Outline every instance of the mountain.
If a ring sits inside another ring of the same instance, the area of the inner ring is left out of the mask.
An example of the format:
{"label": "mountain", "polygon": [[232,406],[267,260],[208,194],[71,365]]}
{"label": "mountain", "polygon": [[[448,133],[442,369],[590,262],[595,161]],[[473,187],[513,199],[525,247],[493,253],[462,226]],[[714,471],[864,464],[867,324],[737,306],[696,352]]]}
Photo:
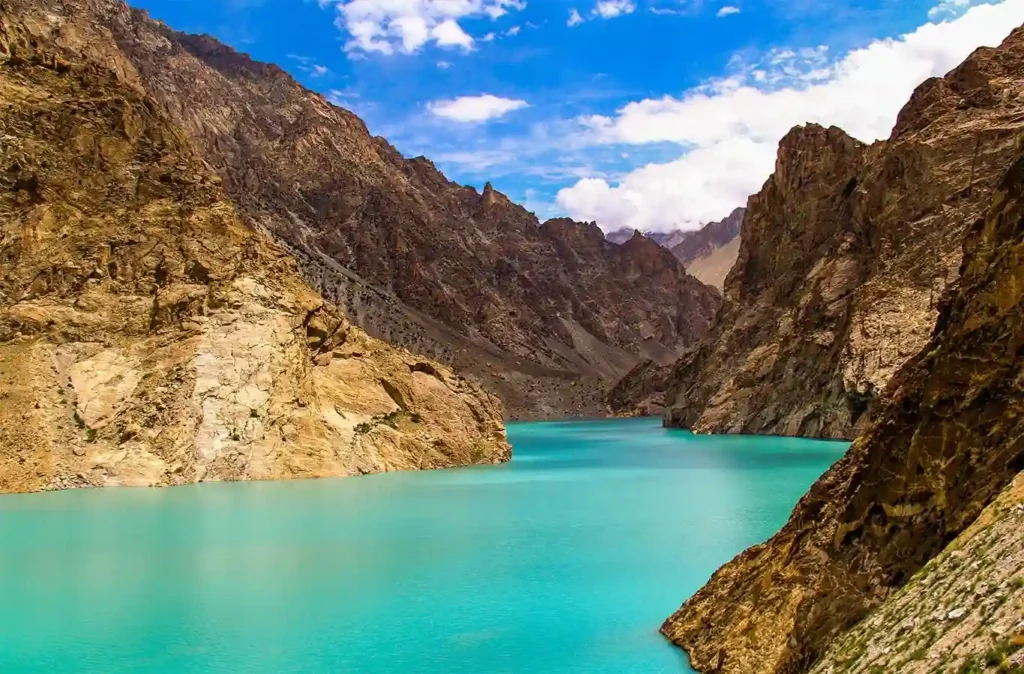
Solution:
{"label": "mountain", "polygon": [[745,208],[737,208],[723,220],[708,223],[696,231],[643,232],[627,228],[622,228],[606,234],[604,238],[613,243],[621,244],[639,234],[670,250],[684,265],[688,273],[707,285],[722,289],[725,278],[737,258],[739,247],[739,235],[743,220]]}
{"label": "mountain", "polygon": [[739,250],[740,234],[745,212],[745,208],[737,208],[727,217],[721,221],[709,223],[696,232],[688,232],[669,246],[670,250],[684,265],[689,273],[705,283],[722,290],[725,278],[735,263]]}
{"label": "mountain", "polygon": [[303,276],[371,335],[442,361],[500,394],[512,419],[604,413],[604,388],[644,357],[670,361],[705,332],[721,300],[717,293],[690,276],[672,255],[650,242],[632,239],[620,246],[607,242],[596,225],[561,219],[543,223],[487,184],[482,192],[452,183],[426,158],[406,159],[384,139],[371,136],[360,118],[302,87],[277,66],[258,63],[209,37],[181,34],[116,0],[38,0],[33,5],[66,25],[54,39],[71,48],[91,51],[97,60],[121,63],[124,77],[157,101],[161,109],[188,134],[197,151],[223,181],[224,190],[248,225],[275,238],[297,259]]}
{"label": "mountain", "polygon": [[143,92],[109,36],[34,3],[2,1],[0,17],[0,339],[0,493],[112,485],[172,485],[199,481],[333,476],[506,461],[510,457],[499,400],[440,365],[370,338],[303,282],[293,258],[246,225],[185,134]]}
{"label": "mountain", "polygon": [[742,229],[739,256],[725,283],[725,304],[708,336],[675,365],[666,399],[668,424],[714,433],[760,433],[850,439],[867,426],[874,403],[895,372],[927,343],[938,316],[938,298],[958,279],[964,228],[984,213],[996,183],[1012,161],[1024,126],[1024,35],[1016,30],[999,49],[981,49],[946,76],[923,82],[900,113],[890,139],[867,146],[836,128],[827,129],[812,124],[795,128],[781,142],[774,174],[748,203]]}
{"label": "mountain", "polygon": [[[754,297],[779,301],[780,331],[791,341],[800,340],[802,322],[812,317],[827,325],[852,325],[857,339],[841,344],[851,329],[810,338],[823,348],[794,350],[777,339],[750,350],[733,386],[749,389],[742,402],[726,401],[737,412],[784,403],[754,400],[772,393],[756,386],[779,373],[778,363],[813,387],[812,370],[841,349],[876,354],[875,365],[893,366],[899,358],[881,361],[873,335],[910,336],[927,327],[929,334],[919,352],[899,363],[880,395],[846,425],[818,426],[818,430],[865,427],[849,450],[801,499],[782,531],[727,563],[661,627],[664,634],[687,651],[697,670],[724,673],[828,671],[1013,671],[1005,654],[1022,645],[1019,582],[1022,518],[1020,475],[1024,465],[1024,149],[1021,139],[1024,110],[1020,82],[1024,69],[1024,27],[1016,29],[998,49],[980,49],[949,75],[924,82],[900,116],[890,140],[867,148],[836,129],[802,127],[783,140],[775,175],[748,207],[739,262],[727,281],[727,301],[738,304]],[[955,256],[956,264],[935,304],[936,321],[923,293],[937,290]],[[786,315],[783,301],[803,287],[801,311]],[[675,378],[711,352],[702,347],[676,369]],[[748,335],[766,336],[757,313],[749,313]],[[800,244],[819,255],[816,262],[793,255]],[[851,409],[838,404],[832,415],[816,417],[837,422]],[[733,340],[741,329],[735,326],[722,336]],[[946,243],[959,240],[958,256]]]}
{"label": "mountain", "polygon": [[[904,365],[889,383],[875,421],[799,502],[785,527],[766,543],[749,549],[722,568],[661,628],[668,637],[685,648],[699,671],[787,673],[807,671],[830,647],[849,650],[840,660],[843,672],[865,665],[868,639],[914,640],[915,652],[872,652],[880,661],[913,660],[935,647],[950,651],[962,644],[972,649],[994,636],[1007,640],[1014,632],[993,632],[997,624],[1020,630],[1020,590],[1014,574],[1024,563],[1018,541],[1024,524],[1019,475],[1024,469],[1024,281],[1024,154],[1016,161],[995,193],[989,213],[967,229],[958,284],[944,296],[934,334],[921,352]],[[947,623],[983,614],[997,617],[997,622],[957,633]],[[855,625],[875,608],[873,625],[901,616],[909,621],[887,635],[873,630],[871,621]],[[1024,35],[1021,28],[1004,48],[1013,50]],[[996,610],[1016,593],[1007,617]],[[987,575],[999,582],[994,588],[975,584]],[[900,664],[867,671],[911,671]],[[921,605],[907,605],[907,592],[923,598]],[[1001,502],[980,523],[977,518],[997,499]],[[995,57],[992,52],[982,52],[967,63]],[[853,627],[861,642],[840,636]],[[935,640],[947,631],[954,638],[942,645]],[[981,529],[982,540],[966,545]],[[985,655],[960,652],[959,658]],[[945,555],[929,565],[952,542]]]}
{"label": "mountain", "polygon": [[627,228],[621,228],[612,232],[605,234],[605,238],[609,241],[618,244],[624,243],[637,234],[637,232],[649,239],[662,246],[670,249],[686,238],[691,233],[680,230],[673,230],[669,232],[657,232],[653,231],[641,232],[638,230]]}

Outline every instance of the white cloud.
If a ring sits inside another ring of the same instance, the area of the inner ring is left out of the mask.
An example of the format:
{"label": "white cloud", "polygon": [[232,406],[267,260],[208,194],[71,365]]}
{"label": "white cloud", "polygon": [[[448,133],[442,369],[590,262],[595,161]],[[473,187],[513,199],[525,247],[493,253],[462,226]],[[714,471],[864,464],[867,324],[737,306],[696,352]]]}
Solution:
{"label": "white cloud", "polygon": [[312,58],[289,53],[288,58],[296,62],[296,68],[302,72],[307,73],[311,77],[316,78],[323,77],[331,73],[328,67],[317,64]]}
{"label": "white cloud", "polygon": [[594,18],[609,19],[633,13],[636,9],[636,6],[632,0],[598,0],[586,18],[575,7],[570,10],[567,26],[572,27],[578,26],[588,20]]}
{"label": "white cloud", "polygon": [[514,25],[506,31],[505,35],[510,36],[515,36],[519,34],[521,30],[520,26]]}
{"label": "white cloud", "polygon": [[631,0],[598,0],[592,12],[593,15],[606,19],[613,18],[623,15],[629,14],[635,11],[635,6]]}
{"label": "white cloud", "polygon": [[442,70],[446,70],[452,67],[452,63],[448,61],[441,60],[436,62],[436,67]]}
{"label": "white cloud", "polygon": [[724,6],[717,11],[717,17],[725,17],[731,15],[740,13],[741,10],[737,7],[733,6]]}
{"label": "white cloud", "polygon": [[684,153],[672,162],[646,165],[623,176],[615,185],[602,178],[585,179],[558,192],[557,203],[577,219],[597,220],[604,228],[630,227],[645,230],[692,228],[725,215],[758,190],[773,169],[778,140],[794,126],[808,121],[839,126],[865,143],[889,136],[897,114],[917,85],[928,77],[947,73],[979,45],[996,45],[1024,19],[1024,0],[1004,0],[997,4],[976,5],[954,20],[926,24],[911,33],[892,39],[879,40],[835,60],[825,47],[773,51],[755,63],[735,60],[731,74],[675,97],[635,101],[618,110],[614,117],[590,116],[579,120],[592,143],[612,145],[672,142],[684,147]]}
{"label": "white cloud", "polygon": [[472,46],[473,42],[473,38],[466,33],[454,20],[448,19],[433,27],[431,31],[431,35],[439,46],[457,46],[469,50]]}
{"label": "white cloud", "polygon": [[338,14],[336,24],[350,36],[344,49],[351,54],[370,52],[390,54],[397,52],[411,54],[432,43],[440,47],[472,49],[474,39],[458,24],[461,19],[489,17],[494,20],[513,10],[522,10],[526,5],[525,0],[317,0],[322,7],[334,5]]}
{"label": "white cloud", "polygon": [[956,17],[973,4],[971,0],[941,0],[938,5],[932,8],[928,14],[930,20],[937,21]]}
{"label": "white cloud", "polygon": [[529,107],[526,101],[519,99],[512,99],[499,97],[488,94],[473,96],[464,96],[453,99],[435,101],[428,104],[429,111],[436,116],[461,123],[476,123],[498,118],[518,109]]}

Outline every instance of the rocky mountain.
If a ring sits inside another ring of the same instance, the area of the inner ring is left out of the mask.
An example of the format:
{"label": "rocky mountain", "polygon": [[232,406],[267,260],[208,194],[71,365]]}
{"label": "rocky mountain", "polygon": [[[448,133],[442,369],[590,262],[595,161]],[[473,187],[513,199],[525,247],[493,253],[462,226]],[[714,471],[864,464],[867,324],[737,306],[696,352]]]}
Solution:
{"label": "rocky mountain", "polygon": [[609,241],[618,244],[624,243],[633,237],[638,232],[647,238],[662,246],[670,249],[685,238],[691,233],[680,230],[673,230],[669,232],[662,232],[650,231],[640,232],[639,230],[628,228],[622,228],[605,234],[605,238]]}
{"label": "rocky mountain", "polygon": [[705,283],[722,290],[725,278],[735,263],[739,253],[740,233],[745,213],[745,208],[737,208],[727,217],[721,221],[709,223],[696,232],[689,232],[677,242],[669,246],[674,255],[683,263],[689,273]]}
{"label": "rocky mountain", "polygon": [[[406,159],[382,138],[371,137],[361,119],[303,88],[277,66],[258,63],[209,37],[181,34],[116,0],[36,0],[34,5],[63,24],[57,41],[123,66],[123,76],[152,97],[187,134],[201,156],[222,179],[224,189],[248,224],[276,238],[296,257],[303,275],[369,334],[442,361],[498,392],[512,418],[602,414],[604,388],[645,356],[668,362],[705,332],[719,304],[719,295],[688,275],[671,254],[642,238],[619,245],[607,242],[596,225],[559,219],[543,223],[487,184],[482,192],[450,182],[425,158]],[[91,45],[96,39],[106,45],[103,52]]]}
{"label": "rocky mountain", "polygon": [[[993,594],[1020,601],[1020,583],[1010,578],[1019,562],[1019,488],[1011,484],[1024,468],[1024,223],[1024,145],[1005,136],[1022,117],[1020,87],[1008,85],[1022,69],[1024,28],[1016,30],[1000,49],[981,49],[948,77],[923,84],[902,116],[891,142],[871,149],[858,145],[836,130],[802,130],[785,141],[776,177],[750,205],[741,262],[728,281],[735,298],[758,283],[743,270],[772,271],[773,257],[756,257],[746,238],[749,232],[767,235],[759,224],[761,203],[784,185],[804,184],[810,210],[827,191],[827,184],[786,159],[809,137],[818,141],[811,147],[837,184],[861,190],[840,159],[848,153],[900,157],[883,161],[894,189],[877,197],[892,210],[905,209],[905,200],[918,200],[913,212],[930,218],[930,231],[914,219],[885,221],[912,229],[918,238],[956,232],[963,246],[956,275],[938,303],[938,319],[925,346],[889,379],[873,420],[848,451],[801,499],[784,528],[767,543],[750,548],[720,570],[661,629],[671,639],[688,650],[693,665],[700,671],[787,673],[807,671],[827,652],[840,671],[853,671],[867,657],[891,664],[935,653],[977,663],[986,656],[974,652],[990,639],[1008,647],[1021,615],[1006,616]],[[933,212],[939,180],[929,169],[939,159],[959,188],[958,199]],[[955,162],[946,143],[953,143],[968,120],[979,151],[976,161],[970,148]],[[839,200],[830,222],[858,221],[867,205]],[[929,128],[922,116],[941,119],[945,133],[932,130],[933,145],[904,147]],[[962,221],[983,189],[991,208],[965,228]],[[987,176],[1009,151],[1016,160],[992,190]],[[871,650],[884,637],[915,644],[915,652]],[[903,634],[862,631],[899,618]],[[914,671],[918,665],[877,665],[866,671]],[[966,185],[957,168],[983,165]],[[968,625],[986,614],[995,620],[970,633]],[[882,237],[871,241],[882,251],[899,241]],[[924,282],[937,272],[919,257]],[[921,623],[929,609],[942,628]],[[812,273],[823,293],[832,287],[825,278]],[[914,250],[919,241],[904,235],[903,247]],[[971,583],[948,575],[963,563],[961,571]],[[844,265],[825,258],[835,277]],[[978,518],[998,498],[996,509],[979,522]],[[902,186],[917,175],[917,192]],[[833,236],[846,245],[850,238],[841,230]],[[923,603],[908,607],[907,592]],[[996,584],[994,588],[973,583],[987,578]],[[930,661],[924,672],[941,670]],[[963,631],[948,624],[963,620]],[[855,628],[875,608],[874,617]],[[895,265],[901,256],[882,258]],[[987,563],[992,569],[971,575]]]}
{"label": "rocky mountain", "polygon": [[[726,276],[735,262],[739,249],[739,235],[743,220],[745,208],[737,208],[723,220],[708,223],[696,231],[644,232],[640,234],[667,248],[683,263],[688,273],[704,283],[715,287],[721,290]],[[637,234],[638,230],[623,228],[604,235],[606,239],[614,243],[623,243]]]}
{"label": "rocky mountain", "polygon": [[440,365],[370,338],[303,282],[293,258],[247,226],[187,137],[144,92],[109,35],[31,2],[1,0],[0,11],[0,327],[0,492],[115,485],[170,485],[199,481],[332,476],[505,461],[510,457],[499,400]]}
{"label": "rocky mountain", "polygon": [[738,260],[725,281],[725,304],[711,333],[675,366],[667,399],[667,423],[704,432],[777,434],[850,439],[867,426],[873,404],[896,371],[928,342],[937,318],[939,297],[958,278],[963,231],[986,210],[995,184],[1013,159],[1024,125],[1024,31],[1017,30],[997,49],[980,49],[947,76],[923,82],[903,109],[890,138],[867,147],[838,129],[809,125],[795,128],[781,141],[775,172],[746,206]]}

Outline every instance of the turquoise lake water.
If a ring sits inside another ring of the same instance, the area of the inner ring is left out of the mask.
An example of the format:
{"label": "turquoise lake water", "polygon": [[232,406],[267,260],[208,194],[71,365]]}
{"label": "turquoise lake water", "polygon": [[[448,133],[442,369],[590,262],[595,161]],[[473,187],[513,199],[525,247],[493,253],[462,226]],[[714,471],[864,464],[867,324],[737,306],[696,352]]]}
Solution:
{"label": "turquoise lake water", "polygon": [[515,459],[503,466],[298,482],[205,484],[171,489],[107,489],[0,497],[0,672],[347,672],[363,674],[602,673],[687,672],[684,655],[657,634],[660,623],[722,563],[780,528],[803,491],[846,450],[845,444],[794,439],[698,436],[661,429],[659,419],[509,424]]}

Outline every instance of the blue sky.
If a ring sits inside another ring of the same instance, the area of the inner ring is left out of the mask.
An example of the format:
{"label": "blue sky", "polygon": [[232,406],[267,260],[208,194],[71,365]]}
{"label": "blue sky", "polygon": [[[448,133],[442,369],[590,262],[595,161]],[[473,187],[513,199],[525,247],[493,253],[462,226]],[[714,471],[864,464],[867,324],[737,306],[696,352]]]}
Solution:
{"label": "blue sky", "polygon": [[594,0],[567,2],[548,0],[136,0],[135,4],[180,30],[208,33],[257,59],[280,64],[304,84],[362,116],[373,133],[385,136],[405,155],[427,154],[454,180],[479,187],[487,180],[543,217],[565,214],[598,221],[605,229],[628,226],[650,229],[691,228],[741,205],[769,174],[777,140],[794,124],[810,120],[837,124],[866,141],[886,136],[901,105],[921,78],[945,72],[980,44],[995,44],[1024,19],[1024,0]]}

